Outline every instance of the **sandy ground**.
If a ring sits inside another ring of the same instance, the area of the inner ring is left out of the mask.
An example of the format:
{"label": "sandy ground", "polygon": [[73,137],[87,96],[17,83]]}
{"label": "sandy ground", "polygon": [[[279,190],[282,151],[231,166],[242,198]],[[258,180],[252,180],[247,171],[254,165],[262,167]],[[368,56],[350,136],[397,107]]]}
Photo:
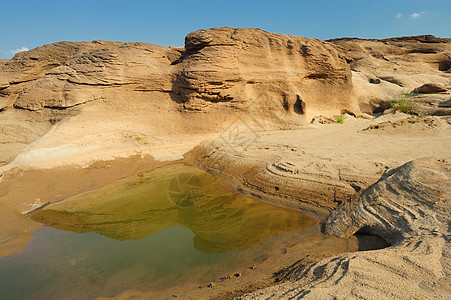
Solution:
{"label": "sandy ground", "polygon": [[[349,197],[373,184],[385,173],[411,160],[426,157],[449,157],[451,141],[450,127],[446,121],[435,117],[416,118],[400,113],[389,114],[373,119],[357,119],[350,117],[346,118],[343,124],[315,124],[312,128],[303,130],[242,133],[241,138],[234,140],[217,139],[212,141],[206,141],[185,155],[194,164],[212,173],[230,179],[234,187],[271,202],[282,206],[322,209],[328,211],[347,201]],[[426,120],[434,120],[435,125],[431,126]],[[403,126],[395,125],[403,120]],[[377,126],[379,129],[366,129]]]}
{"label": "sandy ground", "polygon": [[317,130],[266,132],[244,149],[237,143],[226,144],[223,140],[200,145],[187,155],[196,165],[233,181],[235,187],[273,203],[295,207],[318,206],[325,209],[333,209],[344,202],[357,203],[355,207],[344,205],[335,214],[340,216],[329,220],[329,232],[343,237],[360,230],[383,237],[392,246],[385,249],[334,256],[306,265],[300,260],[286,272],[293,275],[287,282],[239,297],[245,299],[375,299],[449,299],[450,274],[449,219],[451,199],[449,187],[451,183],[451,130],[445,119],[430,117],[417,118],[398,113],[385,115],[373,120],[346,119],[343,125],[333,124],[319,125]]}
{"label": "sandy ground", "polygon": [[[308,129],[285,131],[260,131],[258,126],[248,126],[247,132],[239,131],[238,136],[226,131],[193,138],[161,140],[157,143],[141,144],[134,134],[129,138],[118,139],[108,152],[103,147],[85,148],[79,144],[76,152],[59,152],[58,147],[48,148],[44,146],[57,142],[57,137],[49,135],[52,142],[40,139],[14,161],[1,169],[0,193],[1,219],[8,221],[1,223],[0,255],[5,256],[22,251],[40,225],[20,213],[26,210],[39,198],[41,202],[56,202],[84,191],[95,189],[122,178],[150,170],[164,163],[162,161],[178,159],[203,140],[202,144],[187,154],[187,158],[197,166],[227,179],[230,185],[246,193],[275,204],[318,213],[316,217],[323,218],[331,210],[337,207],[358,192],[368,188],[385,174],[409,161],[424,157],[450,159],[451,139],[451,129],[446,120],[434,117],[432,122],[419,117],[415,122],[399,121],[411,119],[408,115],[396,113],[383,115],[375,119],[356,119],[349,115],[342,125],[335,123],[325,124],[315,123]],[[183,298],[231,298],[289,279],[291,276],[274,276],[274,272],[286,267],[285,273],[297,269],[291,266],[307,265],[321,258],[356,249],[355,239],[345,240],[319,235],[313,239],[277,252],[255,269],[236,270],[243,274],[238,278],[216,282],[214,288],[203,287],[195,290],[175,289],[156,294],[133,291],[127,291],[116,297],[120,299],[139,298],[166,298],[173,295]],[[274,290],[265,290],[263,294],[249,294],[248,298],[271,298]],[[301,283],[291,283],[274,289],[293,289]],[[152,153],[161,160],[156,162],[150,155],[142,157],[135,153]],[[118,153],[117,149],[129,158],[115,158]],[[42,151],[32,159],[30,154]],[[383,252],[377,252],[382,257],[389,257]],[[416,296],[410,293],[405,299]],[[279,298],[287,298],[283,292]]]}

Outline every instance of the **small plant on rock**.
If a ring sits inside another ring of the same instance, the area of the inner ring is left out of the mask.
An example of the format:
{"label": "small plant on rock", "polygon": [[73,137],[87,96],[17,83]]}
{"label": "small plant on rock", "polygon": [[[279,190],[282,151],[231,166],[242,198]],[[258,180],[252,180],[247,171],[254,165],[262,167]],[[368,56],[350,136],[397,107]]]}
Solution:
{"label": "small plant on rock", "polygon": [[346,119],[346,115],[344,114],[340,114],[342,115],[337,116],[339,115],[335,115],[334,118],[337,123],[342,124],[343,124],[345,119]]}
{"label": "small plant on rock", "polygon": [[8,134],[8,130],[4,127],[3,127],[1,128],[0,129],[0,134],[7,135]]}
{"label": "small plant on rock", "polygon": [[390,102],[390,106],[395,109],[405,113],[409,113],[413,108],[414,104],[411,98],[412,98],[412,93],[410,92],[403,92],[402,94],[395,99],[391,101]]}

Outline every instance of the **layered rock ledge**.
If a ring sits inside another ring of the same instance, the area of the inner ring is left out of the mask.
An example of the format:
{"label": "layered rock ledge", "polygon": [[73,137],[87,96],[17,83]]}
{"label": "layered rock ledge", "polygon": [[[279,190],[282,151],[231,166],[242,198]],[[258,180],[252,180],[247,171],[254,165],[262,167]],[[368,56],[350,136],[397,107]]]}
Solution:
{"label": "layered rock ledge", "polygon": [[268,288],[246,296],[239,299],[254,299],[258,298],[273,299],[299,298],[306,299],[373,299],[376,294],[378,299],[447,299],[450,293],[451,273],[450,265],[451,259],[451,250],[448,224],[451,206],[451,196],[449,187],[451,183],[451,165],[449,161],[438,159],[420,159],[405,164],[383,177],[376,183],[364,191],[356,202],[348,202],[329,216],[324,225],[324,232],[339,236],[348,236],[356,233],[375,234],[385,239],[391,246],[385,249],[354,253],[324,259],[312,264],[305,265],[301,261],[292,265],[286,272],[292,280],[281,285]]}

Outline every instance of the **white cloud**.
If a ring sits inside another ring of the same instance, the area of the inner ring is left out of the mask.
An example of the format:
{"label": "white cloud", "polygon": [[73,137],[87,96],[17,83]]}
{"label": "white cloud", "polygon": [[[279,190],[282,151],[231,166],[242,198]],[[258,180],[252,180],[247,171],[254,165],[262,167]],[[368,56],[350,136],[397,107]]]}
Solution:
{"label": "white cloud", "polygon": [[420,17],[426,13],[427,12],[422,12],[418,13],[416,12],[410,15],[411,20],[412,19],[416,19]]}
{"label": "white cloud", "polygon": [[12,54],[16,54],[20,52],[29,51],[29,49],[25,47],[21,47],[23,48],[19,48],[14,50],[10,50],[11,55]]}
{"label": "white cloud", "polygon": [[400,19],[402,16],[402,14],[398,12],[396,15],[396,19]]}

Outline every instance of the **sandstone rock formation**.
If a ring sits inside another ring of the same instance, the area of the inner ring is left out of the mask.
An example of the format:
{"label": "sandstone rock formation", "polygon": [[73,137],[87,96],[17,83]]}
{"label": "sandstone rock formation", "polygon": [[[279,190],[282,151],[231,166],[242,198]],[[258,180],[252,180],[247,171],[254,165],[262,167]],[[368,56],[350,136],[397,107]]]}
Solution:
{"label": "sandstone rock formation", "polygon": [[370,131],[373,133],[379,132],[385,134],[397,134],[399,127],[403,129],[402,135],[407,132],[411,135],[421,135],[420,131],[428,130],[432,134],[439,130],[449,128],[448,122],[438,117],[428,116],[424,117],[416,117],[404,119],[393,121],[388,121],[373,125],[372,125],[362,130],[365,131]]}
{"label": "sandstone rock formation", "polygon": [[[180,55],[178,51],[170,48],[142,43],[126,43],[95,41],[92,42],[72,43],[65,42],[48,45],[18,55],[5,65],[2,72],[3,80],[1,84],[4,106],[13,103],[16,107],[34,110],[39,110],[45,107],[65,108],[90,101],[104,99],[106,90],[113,88],[121,88],[125,87],[124,94],[129,90],[162,91],[169,91],[171,87],[171,60],[175,59]],[[22,63],[26,66],[18,66]]]}
{"label": "sandstone rock formation", "polygon": [[[224,132],[236,119],[256,131],[279,129],[295,129],[307,126],[313,118],[322,115],[326,117],[343,113],[368,117],[389,107],[389,101],[401,93],[432,82],[448,89],[437,94],[415,94],[413,113],[441,116],[450,114],[450,68],[451,46],[450,40],[426,36],[378,40],[342,39],[327,41],[266,32],[258,29],[226,28],[215,28],[193,32],[186,36],[185,48],[164,47],[145,43],[93,42],[60,42],[19,53],[0,68],[0,128],[4,134],[0,138],[5,146],[0,154],[0,163],[6,164],[16,159],[18,164],[52,158],[47,153],[49,149],[61,149],[52,153],[59,157],[68,153],[82,157],[85,152],[104,152],[105,148],[114,148],[108,156],[133,154],[144,149],[132,136],[139,137],[147,149],[154,149],[161,141],[186,139]],[[38,120],[40,124],[30,137],[22,137],[20,131]],[[16,157],[29,145],[21,157]],[[69,131],[71,139],[65,138]],[[51,128],[51,132],[43,136]]]}
{"label": "sandstone rock formation", "polygon": [[2,68],[4,64],[7,64],[5,63],[9,60],[5,59],[0,59],[0,68]]}
{"label": "sandstone rock formation", "polygon": [[85,51],[95,48],[95,43],[80,42],[82,43],[60,42],[36,48],[29,51],[17,53],[14,57],[5,63],[0,72],[0,108],[9,107],[13,106],[18,96],[26,86],[36,80],[45,76],[46,72],[58,66],[62,65],[65,61]]}
{"label": "sandstone rock formation", "polygon": [[336,211],[332,213],[325,224],[325,232],[339,236],[349,236],[356,232],[375,234],[383,238],[393,246],[389,248],[348,254],[325,259],[306,266],[301,263],[293,265],[291,273],[296,274],[297,280],[266,289],[247,296],[241,299],[265,298],[278,299],[294,298],[313,299],[335,298],[344,299],[365,299],[374,298],[376,294],[378,299],[408,299],[412,298],[437,299],[445,299],[450,295],[451,267],[451,251],[448,228],[451,196],[449,187],[451,183],[451,166],[448,161],[433,159],[422,159],[405,164],[364,191],[357,202],[346,204]]}
{"label": "sandstone rock formation", "polygon": [[[184,48],[163,47],[145,43],[91,42],[60,42],[19,53],[10,60],[0,63],[0,177],[16,166],[50,167],[72,164],[87,165],[93,161],[148,154],[162,161],[180,159],[185,152],[205,141],[185,156],[197,166],[228,179],[237,189],[281,206],[310,208],[327,213],[350,199],[361,198],[344,206],[326,223],[326,232],[338,235],[349,235],[357,231],[377,234],[392,244],[392,248],[335,257],[298,270],[304,280],[268,291],[272,297],[309,297],[316,299],[326,296],[361,297],[378,294],[383,298],[404,298],[399,293],[412,290],[410,297],[441,297],[448,294],[449,262],[449,241],[445,229],[445,216],[449,216],[448,194],[442,192],[449,184],[449,165],[445,162],[418,161],[393,170],[408,161],[424,157],[449,157],[451,101],[451,40],[427,36],[397,38],[381,40],[341,39],[327,41],[270,33],[257,29],[215,28],[193,32],[187,36]],[[433,116],[422,119],[388,110],[390,100],[414,88],[412,114]],[[333,115],[346,113],[348,117],[344,124],[322,124],[335,123]],[[17,222],[16,211],[9,210],[5,215]],[[311,130],[269,131],[283,129],[307,128]],[[15,233],[6,238],[13,240]]]}
{"label": "sandstone rock formation", "polygon": [[439,93],[443,93],[447,91],[447,88],[442,85],[430,83],[427,83],[413,90],[414,93],[433,94]]}
{"label": "sandstone rock formation", "polygon": [[447,217],[450,209],[451,193],[449,187],[451,183],[451,165],[448,161],[439,159],[426,158],[407,163],[386,175],[378,182],[363,192],[358,201],[346,203],[339,209],[331,213],[324,225],[324,232],[338,236],[346,236],[351,235],[358,231],[376,235],[385,239],[389,244],[394,245],[406,239],[421,235],[440,236],[439,232],[447,232]]}
{"label": "sandstone rock formation", "polygon": [[[368,113],[376,111],[382,111],[388,107],[388,101],[403,91],[408,92],[426,83],[439,84],[450,87],[451,49],[450,39],[437,38],[433,36],[417,36],[413,37],[394,38],[381,40],[356,39],[350,38],[335,39],[329,41],[347,53],[352,60],[351,65],[354,88],[354,96],[362,111]],[[443,97],[440,101],[447,101]],[[435,108],[435,105],[430,105]]]}
{"label": "sandstone rock formation", "polygon": [[[400,119],[394,120],[391,114],[372,120],[354,120],[350,118],[341,125],[326,125],[320,130],[304,130],[270,132],[258,135],[254,132],[242,133],[235,141],[224,138],[204,142],[185,154],[186,159],[200,168],[230,180],[236,188],[276,204],[290,207],[311,206],[329,209],[334,209],[374,183],[383,174],[409,160],[438,155],[449,157],[448,146],[451,142],[450,125],[437,117],[428,117],[406,118],[404,114],[400,114]],[[376,124],[370,126],[364,124]]]}
{"label": "sandstone rock formation", "polygon": [[354,109],[350,97],[352,87],[350,70],[345,54],[328,43],[319,40],[279,34],[275,34],[256,29],[217,28],[208,30],[200,30],[187,35],[185,43],[185,53],[177,63],[178,68],[177,79],[174,84],[175,90],[180,92],[186,108],[201,109],[212,102],[225,101],[234,104],[260,99],[262,110],[278,110],[283,109],[303,115],[306,111],[337,110],[343,108]]}
{"label": "sandstone rock formation", "polygon": [[337,111],[341,109],[356,110],[350,96],[352,87],[350,69],[343,52],[326,42],[313,39],[270,33],[256,29],[217,28],[193,32],[186,37],[186,46],[184,50],[139,43],[120,43],[97,41],[76,43],[62,42],[44,46],[18,54],[3,66],[0,79],[1,107],[12,106],[34,110],[46,107],[65,108],[90,101],[104,99],[112,88],[123,88],[123,97],[129,97],[126,93],[132,90],[171,92],[176,100],[184,103],[184,109],[201,110],[215,102],[227,102],[231,110],[258,98],[261,111],[286,111],[302,115],[309,111]]}
{"label": "sandstone rock formation", "polygon": [[201,110],[217,102],[227,102],[230,109],[243,109],[243,104],[258,99],[260,113],[267,111],[288,112],[313,116],[321,112],[335,113],[344,111],[372,113],[382,101],[399,92],[401,88],[412,89],[426,83],[449,85],[451,60],[450,40],[426,36],[380,40],[340,39],[325,42],[319,40],[266,32],[258,29],[214,28],[193,32],[186,37],[185,49],[158,46],[144,43],[125,43],[98,41],[73,43],[63,42],[47,45],[25,52],[19,53],[2,67],[0,74],[0,109],[12,106],[34,110],[50,107],[64,108],[90,101],[108,98],[108,90],[121,88],[123,98],[131,91],[159,91],[173,94],[174,99],[183,103],[186,110]]}

